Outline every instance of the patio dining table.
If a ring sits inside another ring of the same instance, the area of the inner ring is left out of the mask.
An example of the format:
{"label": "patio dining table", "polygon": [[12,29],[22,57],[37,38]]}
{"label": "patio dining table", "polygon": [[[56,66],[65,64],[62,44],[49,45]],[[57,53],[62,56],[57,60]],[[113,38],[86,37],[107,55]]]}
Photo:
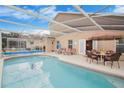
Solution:
{"label": "patio dining table", "polygon": [[101,51],[102,52],[98,53],[98,55],[100,58],[100,62],[103,62],[104,65],[106,65],[106,62],[104,62],[104,57],[107,56],[108,56],[108,57],[112,55],[112,53],[108,53]]}
{"label": "patio dining table", "polygon": [[102,52],[94,53],[93,54],[98,56],[100,60],[100,62],[103,62],[105,66],[105,64],[103,58],[107,55],[106,52],[100,51]]}

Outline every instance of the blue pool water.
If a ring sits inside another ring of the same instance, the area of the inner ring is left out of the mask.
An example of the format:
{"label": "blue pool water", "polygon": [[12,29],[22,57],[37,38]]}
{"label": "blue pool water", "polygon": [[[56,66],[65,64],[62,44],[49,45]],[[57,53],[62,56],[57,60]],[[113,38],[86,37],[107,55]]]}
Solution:
{"label": "blue pool water", "polygon": [[112,88],[121,85],[121,87],[124,87],[123,84],[124,84],[124,80],[114,77],[91,71],[86,69],[82,68],[72,65],[64,63],[60,60],[54,57],[46,56],[31,56],[33,57],[16,58],[8,60],[5,61],[4,64],[3,74],[2,87],[6,88],[15,87],[13,88],[19,87],[17,88],[26,87],[41,87],[50,88],[48,87],[63,88]]}

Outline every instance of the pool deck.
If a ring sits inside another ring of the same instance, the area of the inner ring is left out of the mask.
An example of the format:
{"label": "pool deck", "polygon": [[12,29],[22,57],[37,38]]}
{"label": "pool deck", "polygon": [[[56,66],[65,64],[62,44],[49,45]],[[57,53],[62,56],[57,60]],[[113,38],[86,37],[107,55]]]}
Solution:
{"label": "pool deck", "polygon": [[86,57],[81,55],[66,55],[51,53],[47,54],[51,56],[57,57],[64,62],[75,65],[85,68],[95,71],[100,72],[114,76],[116,76],[124,79],[124,61],[119,61],[121,67],[119,70],[117,63],[115,62],[113,66],[113,68],[111,68],[110,64],[106,64],[106,66],[103,65],[103,62],[99,62],[98,65],[94,60],[94,62],[90,64]]}

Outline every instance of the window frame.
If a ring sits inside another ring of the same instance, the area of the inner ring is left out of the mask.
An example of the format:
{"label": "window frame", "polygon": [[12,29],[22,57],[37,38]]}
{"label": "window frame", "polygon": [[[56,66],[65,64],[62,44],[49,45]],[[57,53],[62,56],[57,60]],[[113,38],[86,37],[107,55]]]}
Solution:
{"label": "window frame", "polygon": [[[123,53],[124,53],[124,43],[124,39],[120,39],[121,41],[118,40],[116,43],[116,52]],[[122,40],[123,42],[121,42]],[[122,50],[122,48],[123,48],[123,49]]]}
{"label": "window frame", "polygon": [[73,40],[68,40],[68,48],[71,48],[72,50],[73,46]]}

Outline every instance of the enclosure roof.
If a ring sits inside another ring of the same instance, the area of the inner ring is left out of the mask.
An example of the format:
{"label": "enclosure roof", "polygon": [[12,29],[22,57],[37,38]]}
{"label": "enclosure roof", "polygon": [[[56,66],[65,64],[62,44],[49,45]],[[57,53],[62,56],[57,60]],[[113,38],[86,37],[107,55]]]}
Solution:
{"label": "enclosure roof", "polygon": [[[80,13],[60,13],[53,19],[55,20],[62,23],[67,25],[73,28],[75,28],[81,31],[86,31],[99,30],[99,28],[94,25],[91,21],[82,14]],[[91,17],[92,13],[89,13],[91,14],[87,14],[97,23],[105,30],[116,30],[123,31],[124,29],[124,16],[121,14],[96,14],[92,16]],[[70,33],[75,32],[75,31],[71,29],[71,30],[67,28],[60,25],[58,25],[54,23],[51,22],[49,25],[50,30],[54,30],[59,32]]]}

